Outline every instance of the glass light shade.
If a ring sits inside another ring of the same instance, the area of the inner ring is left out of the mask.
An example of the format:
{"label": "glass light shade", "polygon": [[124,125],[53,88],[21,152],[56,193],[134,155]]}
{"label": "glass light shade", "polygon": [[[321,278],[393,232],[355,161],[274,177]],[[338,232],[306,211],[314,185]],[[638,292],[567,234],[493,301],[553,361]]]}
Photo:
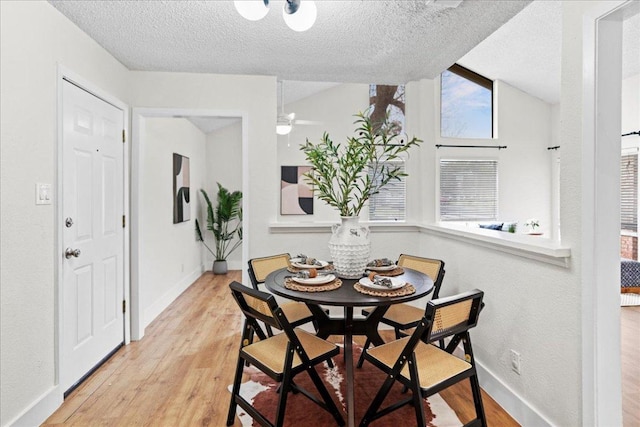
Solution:
{"label": "glass light shade", "polygon": [[234,0],[234,5],[239,14],[246,19],[252,21],[257,21],[265,17],[269,10],[268,6],[265,4],[264,0]]}
{"label": "glass light shade", "polygon": [[287,123],[278,123],[276,126],[276,133],[279,135],[286,135],[290,133],[292,129],[291,125]]}
{"label": "glass light shade", "polygon": [[286,11],[283,7],[283,17],[288,27],[295,31],[302,32],[311,28],[315,22],[317,15],[317,8],[314,1],[310,0],[301,0],[299,8],[295,13],[289,14]]}

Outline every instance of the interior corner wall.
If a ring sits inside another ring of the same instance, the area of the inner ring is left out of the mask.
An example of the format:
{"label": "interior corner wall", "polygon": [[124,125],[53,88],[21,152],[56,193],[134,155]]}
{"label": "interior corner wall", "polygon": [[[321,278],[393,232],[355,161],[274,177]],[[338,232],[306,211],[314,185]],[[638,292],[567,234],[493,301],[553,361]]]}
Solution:
{"label": "interior corner wall", "polygon": [[[436,130],[435,143],[445,145],[485,145],[506,146],[506,149],[469,148],[450,148],[444,147],[436,149],[431,145],[426,148],[435,151],[436,163],[440,159],[472,158],[498,161],[498,222],[518,222],[518,232],[526,232],[524,225],[529,218],[537,218],[540,222],[540,230],[548,237],[553,228],[551,210],[551,171],[550,154],[548,148],[552,142],[552,105],[517,89],[502,81],[496,81],[494,85],[494,116],[497,123],[496,137],[492,140],[478,139],[445,138],[440,136],[440,122],[439,118],[440,104],[440,81],[436,78],[433,100],[436,107],[433,112],[436,116],[434,122]],[[431,209],[437,211],[435,205]]]}
{"label": "interior corner wall", "polygon": [[171,108],[188,110],[225,111],[230,116],[242,116],[243,147],[242,166],[243,179],[242,183],[244,214],[243,224],[245,252],[251,257],[255,254],[272,253],[272,240],[268,230],[268,223],[274,220],[278,210],[279,190],[279,181],[276,164],[276,137],[273,127],[276,122],[277,101],[276,96],[276,79],[272,76],[247,76],[131,71],[131,105],[149,108]]}
{"label": "interior corner wall", "polygon": [[[300,149],[307,139],[314,143],[320,142],[325,131],[332,141],[344,145],[347,138],[353,135],[355,127],[354,123],[355,119],[354,114],[364,111],[369,107],[369,84],[340,84],[295,102],[285,105],[285,113],[295,112],[297,120],[313,121],[317,124],[294,124],[291,132],[287,135],[278,135],[277,139],[278,167],[283,166],[302,166],[308,164],[303,153]],[[277,218],[278,222],[323,221],[339,222],[339,214],[335,209],[314,197],[314,213],[310,215],[281,215],[279,205]],[[366,220],[369,215],[361,215],[361,220]],[[277,176],[280,178],[280,169]]]}
{"label": "interior corner wall", "polygon": [[0,8],[0,129],[0,201],[2,237],[0,243],[0,334],[2,338],[0,349],[0,425],[6,426],[18,421],[25,425],[38,424],[62,401],[62,391],[56,389],[56,349],[57,265],[61,253],[54,251],[55,241],[56,193],[52,205],[35,205],[35,183],[49,183],[56,189],[58,69],[59,64],[124,102],[128,102],[127,79],[128,70],[46,1],[0,1]]}
{"label": "interior corner wall", "polygon": [[[496,158],[504,165],[499,169],[501,220],[518,220],[520,227],[529,217],[536,217],[550,229],[552,203],[551,158],[547,148],[560,133],[564,152],[574,153],[569,160],[563,159],[561,184],[565,187],[560,196],[563,218],[563,244],[572,248],[571,264],[565,268],[551,265],[486,248],[473,243],[448,238],[427,232],[421,233],[421,255],[445,259],[447,273],[442,289],[443,296],[475,288],[484,290],[486,304],[477,327],[472,332],[475,356],[480,368],[480,383],[521,425],[581,425],[581,366],[579,362],[581,349],[580,304],[580,276],[577,270],[580,264],[579,236],[580,221],[568,222],[581,214],[580,199],[576,195],[575,186],[580,184],[580,140],[573,135],[567,139],[566,129],[554,128],[554,121],[560,114],[559,109],[501,82],[497,82],[497,98],[498,130],[495,144],[508,146],[505,150],[432,149],[436,156],[459,155]],[[439,144],[488,144],[485,140],[440,139],[438,130],[434,140]],[[512,372],[510,353],[512,349],[520,353],[522,360],[521,375]],[[434,92],[435,114],[439,112],[439,83],[436,79]],[[570,111],[579,100],[569,99],[561,108]],[[580,124],[580,117],[564,117],[573,124]],[[507,199],[510,208],[502,209]],[[435,126],[439,129],[439,121],[436,117]],[[434,205],[424,208],[436,210]],[[582,48],[573,46],[574,51]]]}
{"label": "interior corner wall", "polygon": [[[325,131],[334,143],[344,144],[347,138],[354,135],[356,113],[363,112],[369,107],[369,84],[344,83],[330,88],[303,99],[285,105],[285,113],[295,112],[297,120],[316,122],[318,124],[294,124],[291,134],[278,137],[278,160],[277,173],[280,178],[280,166],[303,166],[308,164],[300,147],[307,139],[315,143],[320,141]],[[297,253],[306,253],[321,259],[329,259],[328,241],[329,234],[323,231],[318,235],[311,235],[304,233],[271,234],[272,250],[261,255],[280,252]],[[401,253],[415,253],[418,242],[412,232],[387,232],[377,231],[371,234],[371,256],[375,258],[396,257]],[[325,223],[340,223],[339,213],[321,200],[314,198],[314,215],[281,215],[279,204],[276,209],[278,222],[285,224],[306,222]],[[407,118],[407,132],[411,135],[417,131],[419,120],[414,116],[413,123]],[[411,168],[414,163],[418,164],[419,158],[417,154],[409,158],[406,168]],[[422,186],[407,183],[408,191],[419,192]],[[362,211],[360,217],[362,221],[368,221],[368,212],[366,206]],[[420,170],[418,166],[413,166],[416,182],[420,180]],[[280,202],[280,191],[276,199]],[[407,200],[407,204],[418,201]],[[407,91],[407,100],[411,96]],[[414,100],[419,96],[414,94]]]}
{"label": "interior corner wall", "polygon": [[[640,131],[640,73],[622,80],[622,88],[621,133],[624,134]],[[640,147],[640,135],[632,135],[621,138],[622,148]]]}
{"label": "interior corner wall", "polygon": [[[143,315],[143,323],[145,327],[163,311],[179,295],[200,276],[203,270],[202,259],[202,244],[195,239],[194,225],[197,211],[194,201],[194,191],[204,185],[206,173],[205,154],[206,136],[190,122],[183,118],[154,117],[144,119],[146,148],[141,163],[142,175],[140,179],[142,187],[140,205],[142,205],[140,251],[144,256],[139,258],[140,284],[140,311]],[[173,224],[173,152],[188,157],[190,170],[190,220]]]}
{"label": "interior corner wall", "polygon": [[[242,124],[241,120],[235,123],[207,134],[206,153],[206,179],[202,186],[211,198],[215,198],[218,190],[217,183],[219,183],[231,192],[242,189],[242,179],[243,175],[242,164]],[[210,231],[205,231],[206,225],[206,205],[200,192],[200,188],[195,188],[193,196],[198,207],[199,220],[203,226],[203,231],[207,243],[215,252],[215,244]],[[240,270],[245,269],[242,258],[242,244],[227,258],[229,270]],[[205,270],[211,269],[215,257],[205,249],[203,253],[205,260]]]}

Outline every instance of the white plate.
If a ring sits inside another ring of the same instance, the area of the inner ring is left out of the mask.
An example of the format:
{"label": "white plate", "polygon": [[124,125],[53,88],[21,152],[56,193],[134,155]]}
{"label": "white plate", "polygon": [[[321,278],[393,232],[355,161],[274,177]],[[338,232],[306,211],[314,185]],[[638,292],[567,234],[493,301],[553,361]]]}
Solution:
{"label": "white plate", "polygon": [[291,259],[291,265],[297,268],[302,268],[307,269],[314,268],[321,269],[327,266],[329,263],[326,261],[316,260],[321,264],[319,265],[318,265],[301,264],[300,261],[303,261],[299,258],[295,258]]}
{"label": "white plate", "polygon": [[375,284],[367,277],[359,279],[359,283],[368,288],[378,290],[393,290],[401,288],[406,285],[406,282],[398,278],[388,277],[392,282],[392,287],[380,286]]}
{"label": "white plate", "polygon": [[397,267],[395,264],[390,266],[385,266],[377,267],[367,266],[366,269],[372,271],[389,271],[393,270]]}
{"label": "white plate", "polygon": [[336,278],[332,273],[327,275],[322,275],[312,278],[304,278],[292,277],[291,279],[298,283],[302,284],[311,285],[319,285],[328,283],[332,281]]}

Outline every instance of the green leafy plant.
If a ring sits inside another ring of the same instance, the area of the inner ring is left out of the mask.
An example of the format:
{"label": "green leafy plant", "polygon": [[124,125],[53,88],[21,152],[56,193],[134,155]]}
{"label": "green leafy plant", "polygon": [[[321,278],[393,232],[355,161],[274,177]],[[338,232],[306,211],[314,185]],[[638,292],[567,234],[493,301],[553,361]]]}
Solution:
{"label": "green leafy plant", "polygon": [[399,158],[400,154],[407,152],[411,147],[418,145],[423,141],[415,137],[405,142],[401,142],[396,124],[390,122],[387,114],[383,122],[373,123],[368,114],[360,112],[355,115],[356,136],[347,138],[346,144],[334,143],[325,131],[320,142],[316,144],[312,143],[307,139],[300,149],[305,153],[306,159],[313,169],[305,175],[306,181],[311,184],[318,198],[338,210],[341,216],[358,216],[366,201],[392,180],[399,180],[406,175],[400,167],[389,164],[388,162]]}
{"label": "green leafy plant", "polygon": [[215,258],[216,261],[224,261],[242,242],[243,237],[242,220],[242,192],[238,191],[231,192],[218,183],[217,203],[215,209],[207,193],[204,189],[200,190],[205,200],[207,207],[207,230],[211,231],[214,237],[215,243],[215,252],[206,244],[197,218],[195,221],[195,228],[197,240],[202,242],[203,244]]}

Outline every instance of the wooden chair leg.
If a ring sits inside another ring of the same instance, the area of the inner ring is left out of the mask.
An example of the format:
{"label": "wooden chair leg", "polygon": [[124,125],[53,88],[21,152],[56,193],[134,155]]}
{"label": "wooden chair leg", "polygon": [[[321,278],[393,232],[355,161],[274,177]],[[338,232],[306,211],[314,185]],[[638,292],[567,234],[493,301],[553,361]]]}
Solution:
{"label": "wooden chair leg", "polygon": [[227,426],[230,426],[234,424],[237,405],[235,401],[235,397],[239,394],[240,385],[242,377],[243,367],[245,362],[240,356],[237,363],[231,395],[227,421]]}
{"label": "wooden chair leg", "polygon": [[314,368],[312,368],[307,370],[308,373],[316,387],[327,407],[336,421],[340,426],[344,426],[345,422],[341,415],[339,410],[335,403],[331,397],[320,377]]}
{"label": "wooden chair leg", "polygon": [[395,381],[395,378],[390,375],[387,375],[387,378],[378,392],[374,398],[362,419],[359,427],[364,427],[368,426],[374,416],[382,404],[385,398],[389,392]]}
{"label": "wooden chair leg", "polygon": [[283,427],[285,412],[288,393],[291,389],[291,384],[292,378],[290,373],[287,369],[285,371],[282,382],[281,382],[275,421],[274,425],[277,427]]}
{"label": "wooden chair leg", "polygon": [[417,368],[415,365],[415,357],[414,355],[413,360],[408,361],[409,365],[410,376],[412,380],[411,389],[413,396],[412,404],[413,404],[416,416],[416,427],[426,427],[426,421],[423,404],[422,397],[422,393],[419,386],[418,381],[418,377]]}
{"label": "wooden chair leg", "polygon": [[369,338],[367,338],[365,342],[363,347],[362,352],[357,363],[357,368],[361,368],[363,366],[364,358],[365,351],[368,349],[371,344],[371,342]]}
{"label": "wooden chair leg", "polygon": [[474,403],[477,417],[480,421],[481,427],[486,427],[487,425],[481,394],[481,391],[478,379],[477,374],[475,374],[469,378],[471,386]]}

